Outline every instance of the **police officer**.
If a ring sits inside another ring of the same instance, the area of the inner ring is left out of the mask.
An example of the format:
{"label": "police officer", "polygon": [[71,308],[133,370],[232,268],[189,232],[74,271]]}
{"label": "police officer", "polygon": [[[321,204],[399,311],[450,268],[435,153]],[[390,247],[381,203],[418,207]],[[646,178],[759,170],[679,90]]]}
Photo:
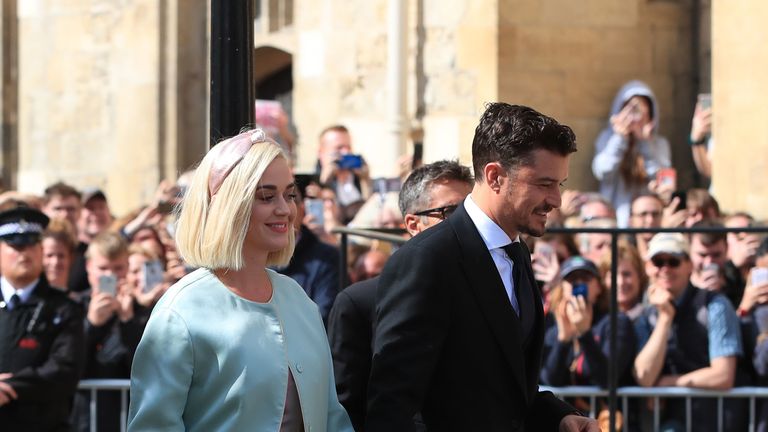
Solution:
{"label": "police officer", "polygon": [[0,315],[0,430],[44,431],[67,431],[71,401],[81,373],[83,346],[83,310],[60,291],[49,286],[43,270],[41,236],[49,221],[48,217],[38,210],[26,207],[19,207],[0,213]]}

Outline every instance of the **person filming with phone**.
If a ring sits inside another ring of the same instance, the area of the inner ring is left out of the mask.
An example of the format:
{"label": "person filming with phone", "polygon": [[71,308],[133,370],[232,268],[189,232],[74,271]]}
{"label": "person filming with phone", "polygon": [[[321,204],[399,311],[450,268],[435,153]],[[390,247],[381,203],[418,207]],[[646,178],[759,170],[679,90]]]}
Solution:
{"label": "person filming with phone", "polygon": [[343,222],[348,223],[354,216],[358,204],[363,202],[372,194],[372,186],[368,166],[364,159],[358,154],[353,154],[351,136],[348,129],[342,125],[333,125],[324,129],[319,137],[318,161],[316,170],[321,183],[331,185],[336,192],[337,200],[343,211]]}
{"label": "person filming with phone", "polygon": [[[132,359],[143,329],[138,321],[134,319],[134,298],[126,279],[129,266],[127,242],[119,233],[107,231],[96,236],[89,245],[86,254],[86,269],[91,288],[90,295],[83,299],[86,311],[85,330],[86,341],[85,352],[86,363],[83,378],[88,379],[107,378],[116,379],[129,377]],[[98,392],[97,401],[98,407],[96,423],[99,431],[120,431],[120,394],[116,392]],[[73,411],[73,423],[76,431],[88,431],[90,427],[90,392],[82,391],[77,394]]]}
{"label": "person filming with phone", "polygon": [[[608,364],[610,352],[609,342],[610,338],[609,291],[603,286],[596,264],[580,256],[574,256],[563,262],[560,274],[560,283],[555,286],[550,294],[551,302],[551,312],[554,317],[554,322],[545,334],[544,362],[541,373],[541,383],[554,386],[579,385],[596,385],[607,388],[608,382]],[[635,352],[635,336],[631,321],[622,313],[618,315],[618,358],[616,362],[621,386],[631,384],[631,365]],[[586,406],[576,407],[588,411]]]}
{"label": "person filming with phone", "polygon": [[660,113],[658,103],[650,87],[639,81],[630,81],[621,88],[614,99],[608,126],[600,133],[595,144],[596,153],[592,163],[592,170],[595,176],[600,182],[600,193],[608,199],[616,209],[618,227],[627,227],[629,222],[631,200],[640,193],[647,191],[650,180],[654,179],[659,169],[671,167],[670,147],[666,138],[658,134]]}
{"label": "person filming with phone", "polygon": [[689,142],[695,166],[698,172],[708,180],[712,178],[711,161],[711,152],[713,148],[712,129],[712,98],[711,94],[699,94],[691,124],[691,129],[689,138]]}

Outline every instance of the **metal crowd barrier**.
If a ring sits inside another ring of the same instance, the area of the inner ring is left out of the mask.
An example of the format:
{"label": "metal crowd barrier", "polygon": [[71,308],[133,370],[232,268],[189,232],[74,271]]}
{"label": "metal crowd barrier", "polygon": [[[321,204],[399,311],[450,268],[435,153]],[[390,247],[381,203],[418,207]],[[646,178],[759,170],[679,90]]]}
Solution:
{"label": "metal crowd barrier", "polygon": [[120,428],[121,432],[125,432],[127,425],[128,399],[128,395],[130,387],[130,379],[88,379],[79,381],[78,390],[90,392],[90,432],[97,432],[97,413],[98,409],[97,398],[97,391],[119,391],[121,396],[120,423]]}
{"label": "metal crowd barrier", "polygon": [[[768,233],[768,226],[728,228],[712,227],[690,228],[589,228],[585,227],[575,228],[548,228],[547,233],[560,233],[574,235],[580,233],[597,233],[610,234],[612,243],[611,252],[611,286],[615,287],[617,283],[617,261],[619,236],[646,233],[658,233],[665,232],[689,234],[694,233]],[[355,236],[386,241],[396,244],[403,244],[407,239],[395,234],[403,234],[405,230],[381,229],[352,229],[344,227],[336,228],[331,232],[340,235],[340,274],[345,275],[347,271],[348,236]],[[615,362],[608,362],[608,388],[606,392],[610,412],[609,427],[610,432],[615,432],[615,428],[618,394],[618,380]],[[610,289],[610,328],[616,328],[618,310],[617,289]],[[616,332],[610,332],[611,359],[616,357],[614,350],[617,344]],[[346,287],[346,279],[341,276],[339,291]],[[679,391],[693,391],[693,389],[683,389]],[[687,405],[690,406],[690,398]]]}
{"label": "metal crowd barrier", "polygon": [[[617,397],[622,399],[622,410],[624,417],[624,425],[628,424],[630,410],[628,399],[633,398],[653,398],[653,430],[658,431],[660,427],[660,398],[684,398],[686,402],[686,414],[685,423],[686,431],[691,432],[693,415],[691,407],[692,398],[717,398],[718,402],[717,412],[718,424],[718,431],[722,432],[726,426],[723,422],[723,403],[725,399],[749,399],[749,418],[748,427],[750,432],[755,432],[757,427],[756,404],[758,399],[768,401],[768,387],[736,387],[730,390],[719,391],[680,387],[618,387],[616,391]],[[610,394],[608,390],[590,386],[576,386],[558,387],[540,386],[540,390],[550,391],[560,398],[571,397],[581,397],[589,399],[591,410],[589,416],[595,418],[596,399],[600,397],[606,397]]]}
{"label": "metal crowd barrier", "polygon": [[[686,431],[692,431],[691,421],[693,413],[691,411],[691,397],[718,398],[718,431],[724,431],[723,416],[723,400],[730,398],[744,398],[749,399],[749,432],[755,432],[757,427],[756,406],[756,401],[760,399],[768,400],[768,387],[739,387],[726,391],[718,391],[679,387],[619,387],[616,392],[618,397],[622,399],[622,404],[624,416],[624,424],[628,424],[629,415],[630,411],[628,405],[629,398],[653,398],[654,408],[654,431],[658,431],[660,426],[660,416],[659,401],[663,398],[686,398]],[[91,419],[90,432],[97,432],[96,415],[98,409],[96,395],[98,391],[121,391],[121,409],[120,419],[121,431],[125,432],[127,421],[128,395],[130,387],[130,380],[126,379],[92,379],[79,382],[79,390],[90,391],[91,395],[91,402],[90,409]],[[595,410],[598,397],[606,397],[610,394],[608,390],[590,386],[578,386],[556,387],[540,386],[541,390],[552,392],[560,398],[571,397],[583,397],[589,399],[591,410],[588,416],[595,418],[597,414]]]}

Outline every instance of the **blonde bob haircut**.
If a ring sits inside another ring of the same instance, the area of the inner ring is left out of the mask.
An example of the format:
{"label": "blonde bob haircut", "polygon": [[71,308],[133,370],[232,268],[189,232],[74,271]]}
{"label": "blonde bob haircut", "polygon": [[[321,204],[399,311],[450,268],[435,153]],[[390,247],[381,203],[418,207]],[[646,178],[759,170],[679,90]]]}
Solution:
{"label": "blonde bob haircut", "polygon": [[[212,173],[213,163],[219,155],[218,149],[224,142],[213,147],[204,157],[195,171],[187,191],[180,206],[175,236],[178,252],[188,264],[213,270],[220,269],[241,270],[244,264],[243,246],[249,227],[249,222],[256,189],[265,170],[278,156],[288,160],[282,149],[274,142],[266,138],[258,142],[253,143],[244,156],[224,178],[219,189],[211,196],[209,190],[209,178]],[[266,266],[278,266],[287,265],[293,253],[295,242],[294,230],[289,228],[289,244],[281,250],[269,252]]]}

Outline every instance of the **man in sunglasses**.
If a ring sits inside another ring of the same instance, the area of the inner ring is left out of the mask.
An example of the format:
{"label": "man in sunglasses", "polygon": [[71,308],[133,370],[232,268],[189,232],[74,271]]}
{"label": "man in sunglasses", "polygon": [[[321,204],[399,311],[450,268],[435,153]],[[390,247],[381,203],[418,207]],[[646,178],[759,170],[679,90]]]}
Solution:
{"label": "man in sunglasses", "polygon": [[574,408],[538,387],[545,325],[541,296],[534,278],[529,250],[519,237],[524,234],[542,236],[549,212],[561,206],[561,187],[567,178],[570,154],[576,151],[575,136],[569,127],[530,108],[498,102],[488,104],[475,131],[471,150],[475,180],[471,193],[444,222],[409,241],[390,258],[380,278],[376,302],[376,325],[365,428],[367,432],[414,432],[413,416],[419,412],[428,431],[526,431],[599,432],[598,422],[580,415]]}
{"label": "man in sunglasses", "polygon": [[[375,297],[379,276],[349,286],[339,293],[331,310],[328,323],[328,334],[333,358],[337,392],[340,401],[347,411],[357,432],[363,430],[366,407],[366,394],[372,354],[372,337],[375,319]],[[404,218],[406,228],[411,236],[415,236],[423,231],[440,223],[450,215],[471,191],[473,180],[469,169],[453,161],[438,161],[415,169],[402,185],[399,195],[399,206]]]}
{"label": "man in sunglasses", "polygon": [[[651,281],[648,291],[649,305],[637,322],[639,352],[634,363],[634,374],[640,386],[676,386],[723,390],[733,388],[738,357],[742,355],[742,342],[739,327],[739,321],[728,299],[719,293],[695,287],[689,280],[693,270],[688,242],[681,233],[658,233],[650,242],[646,265],[646,271]],[[693,419],[693,430],[700,431],[717,430],[717,407],[715,399],[694,398],[692,412],[696,414]],[[671,427],[685,425],[685,404],[683,400],[669,399],[663,417],[663,422]],[[732,427],[742,420],[735,409],[726,402],[724,423]],[[732,430],[744,430],[735,426]]]}

